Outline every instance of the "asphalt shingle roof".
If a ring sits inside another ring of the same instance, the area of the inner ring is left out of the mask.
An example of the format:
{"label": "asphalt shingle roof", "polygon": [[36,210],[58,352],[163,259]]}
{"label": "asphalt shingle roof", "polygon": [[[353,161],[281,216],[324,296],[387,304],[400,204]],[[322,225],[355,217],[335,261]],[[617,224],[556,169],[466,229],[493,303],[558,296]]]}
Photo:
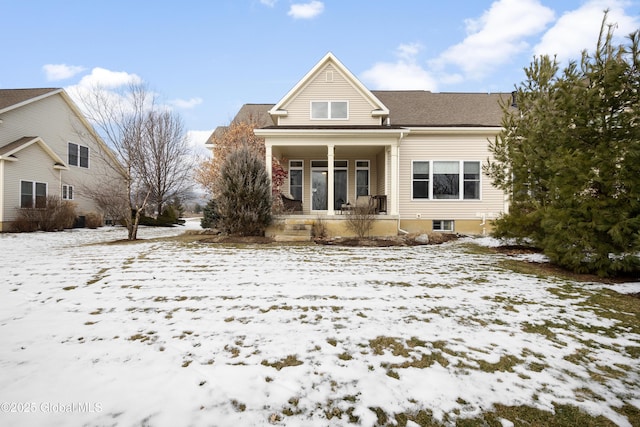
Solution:
{"label": "asphalt shingle roof", "polygon": [[60,90],[57,88],[32,88],[28,89],[0,89],[0,111],[12,106],[46,94],[50,92]]}
{"label": "asphalt shingle roof", "polygon": [[511,102],[511,93],[434,93],[427,91],[371,91],[389,110],[390,124],[400,126],[427,126],[431,127],[462,126],[500,126],[503,114],[500,102]]}
{"label": "asphalt shingle roof", "polygon": [[[434,93],[427,91],[408,91],[371,91],[389,110],[390,125],[394,127],[497,127],[501,126],[503,114],[502,105],[511,105],[511,93]],[[257,121],[261,127],[276,128],[267,112],[276,104],[245,104],[239,111],[233,121],[247,121],[252,118]],[[213,142],[213,137],[225,129],[219,126],[210,137],[209,142]],[[299,128],[297,125],[289,128]]]}

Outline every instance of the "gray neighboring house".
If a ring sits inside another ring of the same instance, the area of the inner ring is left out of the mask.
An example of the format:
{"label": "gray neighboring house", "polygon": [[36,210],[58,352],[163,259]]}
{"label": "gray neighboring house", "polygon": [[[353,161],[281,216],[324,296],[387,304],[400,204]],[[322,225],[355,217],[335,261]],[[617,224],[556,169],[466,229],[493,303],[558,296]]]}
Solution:
{"label": "gray neighboring house", "polygon": [[48,195],[55,195],[76,205],[76,212],[80,220],[89,212],[102,213],[89,195],[87,190],[98,185],[116,183],[120,178],[120,167],[115,157],[64,90],[59,88],[34,88],[30,89],[0,89],[0,231],[8,231],[20,208],[41,206]]}

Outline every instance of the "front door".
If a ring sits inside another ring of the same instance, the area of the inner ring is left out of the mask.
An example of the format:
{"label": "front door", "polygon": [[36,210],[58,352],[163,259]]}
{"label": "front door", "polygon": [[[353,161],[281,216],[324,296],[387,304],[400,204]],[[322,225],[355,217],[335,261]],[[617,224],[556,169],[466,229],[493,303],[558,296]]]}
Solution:
{"label": "front door", "polygon": [[327,210],[327,186],[328,188],[327,170],[312,170],[312,187],[311,191],[312,197],[312,210]]}
{"label": "front door", "polygon": [[[313,161],[312,165],[319,165],[312,168],[311,177],[312,210],[328,210],[328,172],[326,167],[327,161]],[[348,202],[347,196],[348,186],[347,178],[348,174],[347,165],[347,161],[335,161],[334,166],[334,209],[340,209],[341,204]]]}

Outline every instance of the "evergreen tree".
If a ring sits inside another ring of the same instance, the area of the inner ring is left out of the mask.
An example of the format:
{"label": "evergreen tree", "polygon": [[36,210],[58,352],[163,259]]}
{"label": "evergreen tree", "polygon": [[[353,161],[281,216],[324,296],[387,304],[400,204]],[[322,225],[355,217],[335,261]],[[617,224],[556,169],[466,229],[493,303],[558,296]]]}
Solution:
{"label": "evergreen tree", "polygon": [[213,228],[217,227],[217,225],[219,218],[219,214],[217,211],[217,207],[215,199],[211,199],[202,210],[203,216],[200,223],[202,228]]}
{"label": "evergreen tree", "polygon": [[229,234],[251,236],[263,235],[264,231],[271,221],[271,192],[270,181],[265,168],[263,159],[259,157],[250,147],[244,145],[228,155],[221,167],[220,180],[217,186],[219,196],[216,200],[218,212],[220,216],[218,224],[222,231]]}
{"label": "evergreen tree", "polygon": [[547,57],[537,58],[527,70],[527,79],[516,91],[517,110],[504,107],[503,131],[490,146],[494,159],[487,164],[486,170],[497,186],[508,192],[511,198],[510,212],[497,221],[495,234],[504,237],[517,237],[541,248],[551,261],[577,272],[593,272],[602,275],[611,275],[640,270],[640,86],[639,30],[630,35],[626,45],[614,46],[612,27],[606,25],[606,13],[596,50],[592,55],[584,53],[579,65],[571,62],[559,75],[557,63]]}

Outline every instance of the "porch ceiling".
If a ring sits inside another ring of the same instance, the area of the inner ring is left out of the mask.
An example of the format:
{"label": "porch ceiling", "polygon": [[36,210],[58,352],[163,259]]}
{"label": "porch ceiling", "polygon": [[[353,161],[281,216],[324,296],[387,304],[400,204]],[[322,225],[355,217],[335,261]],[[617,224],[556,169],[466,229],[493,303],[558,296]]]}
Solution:
{"label": "porch ceiling", "polygon": [[[327,157],[327,147],[323,145],[309,145],[305,146],[273,146],[280,153],[291,159],[297,157],[301,158],[316,157],[320,159]],[[336,159],[343,157],[353,157],[364,156],[371,157],[384,152],[385,146],[347,146],[341,145],[339,146],[335,146],[334,155]]]}

